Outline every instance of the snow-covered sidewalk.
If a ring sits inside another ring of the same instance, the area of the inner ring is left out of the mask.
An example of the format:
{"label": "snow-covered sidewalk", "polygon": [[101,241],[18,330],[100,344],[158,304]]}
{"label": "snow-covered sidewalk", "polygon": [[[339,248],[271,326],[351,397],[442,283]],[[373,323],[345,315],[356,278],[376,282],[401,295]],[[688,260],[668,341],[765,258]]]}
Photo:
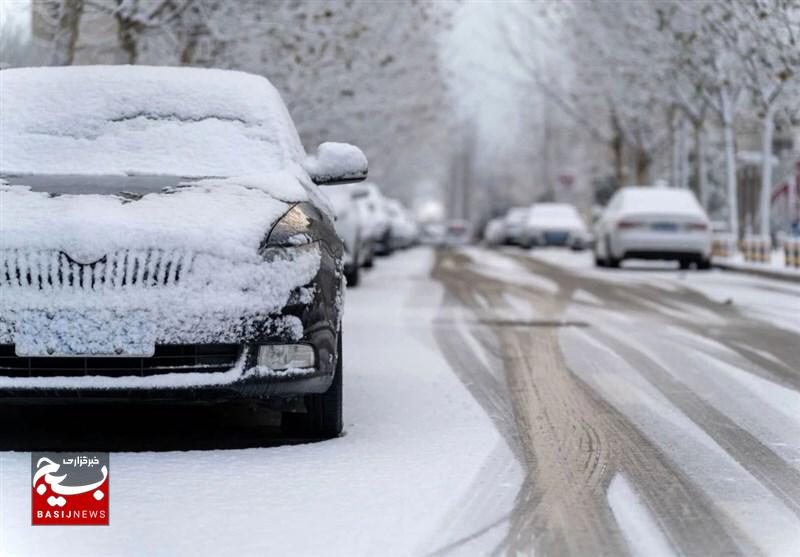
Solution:
{"label": "snow-covered sidewalk", "polygon": [[110,527],[31,527],[30,453],[0,452],[0,552],[3,556],[64,555],[392,555],[424,555],[459,539],[471,537],[473,524],[458,518],[475,482],[482,481],[482,468],[495,457],[502,438],[441,355],[432,332],[432,322],[441,301],[442,289],[428,277],[433,253],[420,249],[379,260],[359,288],[348,290],[344,330],[346,435],[333,441],[302,445],[230,450],[111,453]]}
{"label": "snow-covered sidewalk", "polygon": [[715,257],[713,260],[714,265],[724,269],[738,271],[748,272],[765,276],[786,279],[795,279],[800,282],[800,268],[786,266],[784,258],[784,254],[783,250],[773,250],[769,263],[759,263],[746,261],[740,252],[730,257]]}

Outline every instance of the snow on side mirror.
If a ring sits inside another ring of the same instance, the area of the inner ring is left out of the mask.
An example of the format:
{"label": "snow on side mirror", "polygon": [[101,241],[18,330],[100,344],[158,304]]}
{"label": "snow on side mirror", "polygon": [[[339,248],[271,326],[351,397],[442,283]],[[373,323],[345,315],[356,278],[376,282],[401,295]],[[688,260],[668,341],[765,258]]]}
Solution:
{"label": "snow on side mirror", "polygon": [[304,167],[315,184],[319,185],[332,185],[359,182],[366,179],[368,171],[368,161],[362,150],[352,144],[342,143],[326,142],[319,145],[316,155],[307,157],[304,163]]}

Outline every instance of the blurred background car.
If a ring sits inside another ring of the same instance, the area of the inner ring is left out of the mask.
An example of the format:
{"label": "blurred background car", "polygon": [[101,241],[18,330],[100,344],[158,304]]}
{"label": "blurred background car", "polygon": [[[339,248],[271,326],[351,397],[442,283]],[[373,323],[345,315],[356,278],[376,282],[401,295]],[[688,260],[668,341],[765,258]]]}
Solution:
{"label": "blurred background car", "polygon": [[517,245],[522,246],[525,242],[525,225],[530,209],[529,207],[512,207],[507,213],[505,219],[505,243],[509,245]]}
{"label": "blurred background car", "polygon": [[500,217],[498,218],[494,218],[488,221],[483,232],[483,240],[487,245],[494,246],[501,245],[506,242],[506,232],[505,219]]}
{"label": "blurred background car", "polygon": [[364,267],[372,268],[375,254],[387,254],[391,251],[388,248],[389,220],[385,210],[383,197],[376,185],[372,183],[364,183],[353,186],[353,194],[355,198],[362,227],[364,238],[362,246],[366,251],[364,258]]}
{"label": "blurred background car", "polygon": [[336,232],[344,243],[344,271],[348,287],[354,287],[358,285],[360,278],[360,268],[364,266],[367,257],[373,248],[369,245],[369,239],[365,233],[361,212],[358,205],[356,191],[349,185],[329,186],[325,191],[330,201],[336,218],[334,224]]}
{"label": "blurred background car", "polygon": [[442,245],[446,232],[446,226],[444,222],[440,221],[428,221],[420,224],[419,231],[419,240],[422,245],[431,245],[435,246]]}
{"label": "blurred background car", "polygon": [[450,247],[462,246],[470,243],[472,238],[472,227],[469,221],[461,219],[454,219],[446,222],[444,234],[442,241],[442,245]]}
{"label": "blurred background car", "polygon": [[581,250],[585,248],[589,239],[588,231],[583,219],[574,206],[569,204],[555,203],[537,203],[531,207],[525,222],[524,233],[524,245],[528,247],[539,246],[566,246],[576,250]]}
{"label": "blurred background car", "polygon": [[681,268],[686,269],[693,263],[702,269],[710,268],[711,238],[711,226],[708,216],[690,190],[658,187],[625,187],[618,191],[612,198],[596,226],[595,259],[598,266],[618,267],[624,259],[648,259],[677,260]]}
{"label": "blurred background car", "polygon": [[393,199],[385,199],[384,206],[389,222],[389,237],[388,242],[391,250],[400,249],[404,249],[412,246],[417,241],[418,231],[418,227],[416,221],[413,217],[410,212],[400,201]]}

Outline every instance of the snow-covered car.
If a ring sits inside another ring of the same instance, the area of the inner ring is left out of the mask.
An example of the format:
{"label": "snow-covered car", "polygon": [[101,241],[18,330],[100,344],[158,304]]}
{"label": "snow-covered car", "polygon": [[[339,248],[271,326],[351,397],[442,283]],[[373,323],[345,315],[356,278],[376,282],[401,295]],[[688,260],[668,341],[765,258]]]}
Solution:
{"label": "snow-covered car", "polygon": [[618,191],[612,198],[603,214],[596,224],[595,259],[599,266],[618,267],[624,259],[646,259],[677,260],[682,268],[688,268],[693,262],[700,268],[710,267],[711,241],[711,228],[709,218],[692,192],[688,190],[662,187],[625,187]]}
{"label": "snow-covered car", "polygon": [[524,242],[527,247],[540,246],[567,246],[579,251],[586,247],[589,236],[584,220],[573,205],[560,203],[537,203],[532,206],[525,221]]}
{"label": "snow-covered car", "polygon": [[488,221],[484,228],[483,239],[486,244],[492,246],[503,245],[506,241],[506,233],[505,218],[493,218]]}
{"label": "snow-covered car", "polygon": [[366,267],[372,267],[374,255],[386,255],[391,253],[391,247],[389,242],[390,230],[389,218],[385,208],[385,199],[376,184],[370,183],[363,183],[354,187],[354,194],[356,198],[364,228],[365,233],[372,250],[366,255]]}
{"label": "snow-covered car", "polygon": [[525,225],[530,211],[530,207],[512,207],[507,213],[505,217],[505,225],[506,243],[512,245],[517,245],[521,246],[525,244],[526,239],[525,234]]}
{"label": "snow-covered car", "polygon": [[430,221],[419,224],[419,239],[421,244],[432,246],[437,246],[443,243],[446,231],[446,226],[444,222],[440,221]]}
{"label": "snow-covered car", "polygon": [[338,186],[328,187],[325,192],[329,199],[336,217],[334,225],[337,233],[344,243],[344,272],[348,286],[355,287],[360,283],[360,270],[365,264],[367,257],[373,248],[366,236],[362,221],[362,217],[353,187],[346,185]]}
{"label": "snow-covered car", "polygon": [[469,221],[462,219],[453,219],[446,222],[444,236],[442,240],[442,245],[454,247],[466,245],[470,243],[472,238],[472,227]]}
{"label": "snow-covered car", "polygon": [[315,156],[307,156],[280,96],[267,79],[246,73],[192,68],[128,66],[7,69],[0,72],[0,270],[0,396],[0,400],[121,401],[137,400],[265,403],[283,412],[283,425],[301,435],[335,437],[342,428],[342,331],[343,246],[335,232],[328,204],[316,185],[364,180],[368,164],[361,150],[346,144],[322,143]]}
{"label": "snow-covered car", "polygon": [[398,200],[392,199],[386,199],[384,205],[389,221],[389,244],[391,249],[404,249],[409,247],[415,243],[417,238],[418,232],[417,223],[408,210]]}

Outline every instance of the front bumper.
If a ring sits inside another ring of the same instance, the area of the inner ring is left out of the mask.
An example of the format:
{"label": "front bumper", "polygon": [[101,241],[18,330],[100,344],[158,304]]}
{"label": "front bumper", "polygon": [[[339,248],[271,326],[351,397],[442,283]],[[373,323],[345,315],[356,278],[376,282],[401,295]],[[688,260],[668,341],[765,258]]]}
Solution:
{"label": "front bumper", "polygon": [[[175,294],[162,296],[157,311],[158,323],[155,342],[160,345],[212,343],[230,343],[242,346],[238,362],[224,371],[200,371],[114,376],[95,371],[90,374],[71,374],[65,377],[49,373],[24,375],[0,371],[0,401],[20,403],[59,402],[129,402],[142,401],[165,402],[223,402],[241,400],[293,398],[305,394],[326,392],[333,379],[338,358],[337,343],[341,318],[342,286],[341,256],[335,257],[323,250],[318,270],[311,281],[291,291],[282,307],[277,312],[258,308],[258,303],[243,308],[242,297],[230,296],[223,300],[213,294],[198,303]],[[314,347],[316,366],[312,369],[275,371],[259,367],[256,362],[257,346],[265,344],[294,344],[308,344]],[[15,332],[13,319],[0,313],[0,344],[13,345]]]}

